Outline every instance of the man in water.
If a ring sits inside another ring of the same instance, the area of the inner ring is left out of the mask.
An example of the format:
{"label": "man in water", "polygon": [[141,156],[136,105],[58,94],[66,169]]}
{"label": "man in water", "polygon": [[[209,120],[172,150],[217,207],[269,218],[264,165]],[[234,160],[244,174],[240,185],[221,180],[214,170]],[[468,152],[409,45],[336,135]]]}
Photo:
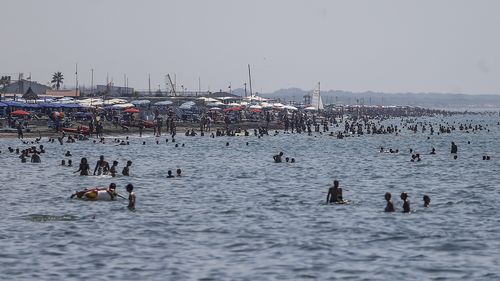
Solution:
{"label": "man in water", "polygon": [[387,204],[384,210],[386,212],[394,212],[395,210],[394,206],[391,199],[392,196],[391,193],[387,192],[385,194],[385,199],[387,203]]}
{"label": "man in water", "polygon": [[128,201],[129,199],[129,203],[128,208],[131,210],[135,210],[136,196],[134,192],[133,191],[133,185],[129,183],[128,185],[127,183],[126,189],[129,194]]}
{"label": "man in water", "polygon": [[128,160],[126,165],[123,169],[122,171],[122,175],[127,176],[129,176],[129,169],[132,164],[132,161]]}
{"label": "man in water", "polygon": [[109,164],[108,162],[104,160],[104,156],[102,155],[101,154],[100,159],[96,164],[93,175],[96,175],[97,170],[98,171],[98,175],[102,175],[100,174],[106,175],[109,171],[110,169]]}
{"label": "man in water", "polygon": [[400,197],[403,201],[403,213],[410,213],[410,202],[409,202],[407,193],[403,192],[402,192]]}
{"label": "man in water", "polygon": [[274,162],[277,163],[281,163],[282,161],[283,152],[281,152],[278,154],[273,156]]}
{"label": "man in water", "polygon": [[453,142],[451,144],[451,152],[452,154],[456,154],[458,152],[458,148],[456,144]]}
{"label": "man in water", "polygon": [[338,180],[334,180],[334,184],[331,188],[330,186],[327,196],[327,203],[342,203],[343,201],[342,188],[339,188],[339,182]]}

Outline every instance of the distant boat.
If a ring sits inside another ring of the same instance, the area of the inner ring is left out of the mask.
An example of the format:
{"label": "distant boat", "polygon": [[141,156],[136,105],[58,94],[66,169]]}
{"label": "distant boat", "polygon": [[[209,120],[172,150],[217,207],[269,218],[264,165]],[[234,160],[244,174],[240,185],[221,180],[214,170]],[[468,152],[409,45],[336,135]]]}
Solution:
{"label": "distant boat", "polygon": [[317,89],[314,89],[311,95],[311,103],[309,107],[314,107],[315,110],[324,110],[324,108],[320,93],[320,84],[318,81],[318,85]]}

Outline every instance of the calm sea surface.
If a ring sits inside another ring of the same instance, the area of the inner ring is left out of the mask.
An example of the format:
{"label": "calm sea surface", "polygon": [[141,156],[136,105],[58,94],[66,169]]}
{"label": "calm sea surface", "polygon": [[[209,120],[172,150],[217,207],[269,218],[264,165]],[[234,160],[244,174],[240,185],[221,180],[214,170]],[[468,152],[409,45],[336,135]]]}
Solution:
{"label": "calm sea surface", "polygon": [[[90,141],[64,144],[41,142],[47,150],[41,164],[21,163],[16,154],[7,152],[7,146],[28,148],[16,139],[0,139],[1,214],[0,219],[0,279],[7,280],[344,280],[500,280],[500,172],[499,120],[497,116],[461,116],[446,118],[422,118],[418,120],[436,123],[467,123],[487,125],[489,130],[468,133],[457,131],[447,134],[413,133],[403,129],[400,135],[367,135],[339,140],[325,135],[285,134],[263,137],[177,137],[178,148],[161,137],[157,145],[155,137],[131,138],[129,146],[118,146],[114,143],[94,144]],[[76,168],[58,166],[67,150],[71,151],[74,165],[78,166],[81,157],[88,157],[92,168],[102,153],[110,163],[117,159],[120,171],[127,160],[132,160],[131,177],[104,178],[77,176]],[[137,197],[137,211],[128,211],[126,199],[113,202],[90,202],[68,199],[72,192],[93,186],[106,186],[116,181],[120,194],[127,196],[123,186],[130,182],[134,184]],[[325,205],[326,192],[335,178],[344,189],[344,198],[353,201],[348,205]],[[392,193],[397,213],[384,213],[384,194],[387,190]],[[399,194],[404,191],[409,194],[413,213],[403,214]],[[280,151],[298,163],[273,163],[272,156]],[[185,177],[166,180],[166,171],[181,168]],[[422,162],[410,162],[410,147],[421,154]],[[458,159],[454,160],[450,152],[451,140],[458,144]],[[422,197],[426,193],[432,198],[431,208],[422,208]],[[401,150],[399,154],[379,153],[380,146]],[[481,160],[484,154],[492,155],[490,162]],[[428,155],[433,146],[437,149],[437,155]],[[385,122],[399,123],[399,119]]]}

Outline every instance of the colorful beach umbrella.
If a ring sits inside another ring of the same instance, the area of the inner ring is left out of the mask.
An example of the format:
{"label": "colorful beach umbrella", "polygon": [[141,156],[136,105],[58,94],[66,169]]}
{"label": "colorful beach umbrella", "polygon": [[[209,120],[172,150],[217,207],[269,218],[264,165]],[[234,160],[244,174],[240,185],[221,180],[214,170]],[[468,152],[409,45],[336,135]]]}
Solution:
{"label": "colorful beach umbrella", "polygon": [[11,115],[21,116],[25,116],[30,114],[29,112],[22,110],[16,110],[12,112],[11,111]]}
{"label": "colorful beach umbrella", "polygon": [[140,111],[139,109],[135,108],[129,108],[127,109],[126,109],[122,112],[129,113],[139,113]]}

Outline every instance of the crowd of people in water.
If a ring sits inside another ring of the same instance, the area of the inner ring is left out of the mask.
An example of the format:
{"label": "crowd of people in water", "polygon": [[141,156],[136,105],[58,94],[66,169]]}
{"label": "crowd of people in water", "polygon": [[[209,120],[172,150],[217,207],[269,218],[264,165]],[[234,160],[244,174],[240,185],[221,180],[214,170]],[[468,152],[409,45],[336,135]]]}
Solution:
{"label": "crowd of people in water", "polygon": [[[305,133],[316,136],[320,135],[331,136],[341,139],[348,137],[358,137],[371,134],[391,134],[398,135],[405,129],[412,133],[422,132],[430,135],[449,134],[454,131],[460,131],[464,133],[472,133],[485,130],[490,131],[487,125],[468,123],[452,123],[442,120],[438,123],[416,118],[425,117],[423,111],[416,115],[408,116],[400,115],[399,110],[397,115],[385,115],[375,116],[368,113],[364,115],[335,116],[309,116],[305,114],[298,113],[282,117],[282,134],[298,134]],[[192,129],[186,130],[185,137],[205,136],[206,131],[211,138],[226,136],[255,136],[259,138],[269,135],[269,119],[267,124],[252,130],[226,124],[224,128],[208,129],[202,125],[199,133]],[[111,165],[102,154],[92,170],[86,157],[81,158],[78,168],[74,173],[79,173],[80,176],[104,176],[117,177],[119,161],[114,160]],[[53,144],[57,141],[60,145],[82,141],[105,144],[110,141],[116,145],[130,145],[129,137],[109,139],[105,138],[101,132],[94,136],[91,130],[89,135],[77,134],[67,134],[63,132],[58,137],[49,137],[48,142]],[[46,151],[44,145],[40,144],[42,140],[41,136],[32,140],[24,140],[21,129],[19,136],[23,144],[30,146],[24,149],[8,147],[9,152],[17,155],[22,162],[42,163],[41,157]],[[97,198],[100,192],[108,195],[110,199],[125,198],[116,192],[116,184],[112,183],[106,188],[91,188],[76,192],[70,197],[91,200]],[[339,185],[339,181],[335,180],[328,190],[326,203],[347,204],[351,201],[344,199],[342,189]],[[272,157],[274,163],[295,163],[296,159],[292,157],[285,157],[282,151]],[[135,208],[136,197],[132,184],[127,184],[126,189],[129,194],[129,208]],[[402,209],[405,213],[411,212],[409,197],[406,192],[402,192],[400,197],[403,202]],[[385,212],[395,212],[391,193],[387,192],[384,196],[386,201]],[[73,167],[72,154],[69,150],[63,155],[69,159],[61,159],[60,166]],[[128,160],[121,170],[121,176],[130,176],[132,161]],[[410,149],[411,162],[421,162],[421,154]],[[166,178],[182,177],[182,169],[177,169],[174,176],[173,170],[168,170]],[[450,151],[455,160],[458,156],[458,145],[452,141]],[[380,146],[380,153],[397,154],[401,151],[397,148],[384,149]],[[390,118],[402,118],[399,125],[382,122]],[[175,144],[175,148],[180,146],[175,140],[176,130],[170,130],[171,142]],[[423,195],[424,207],[429,207],[431,198],[427,195]],[[438,153],[433,146],[428,154],[432,155]],[[490,160],[492,156],[485,154],[482,160]],[[275,130],[273,135],[277,136],[281,131]],[[159,145],[160,139],[156,136],[155,142]],[[168,128],[176,128],[176,124],[171,124]],[[168,136],[164,142],[169,143]],[[141,140],[143,146],[147,142]],[[431,111],[433,116],[437,112]],[[225,146],[230,146],[228,141]]]}

